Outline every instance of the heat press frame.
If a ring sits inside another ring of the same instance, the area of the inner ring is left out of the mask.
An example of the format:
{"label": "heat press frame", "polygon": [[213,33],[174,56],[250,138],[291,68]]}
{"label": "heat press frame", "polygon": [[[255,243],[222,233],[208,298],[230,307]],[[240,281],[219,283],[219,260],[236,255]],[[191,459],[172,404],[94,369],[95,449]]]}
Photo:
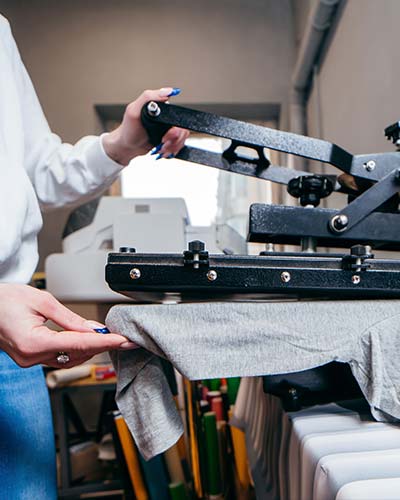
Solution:
{"label": "heat press frame", "polygon": [[[188,297],[239,294],[271,294],[303,296],[365,298],[388,296],[395,297],[400,296],[400,261],[395,259],[375,259],[371,249],[400,250],[400,217],[398,211],[398,193],[400,189],[400,154],[396,152],[361,155],[353,155],[335,144],[322,140],[276,130],[203,112],[164,103],[150,102],[142,108],[142,120],[152,144],[159,144],[164,133],[173,125],[201,133],[225,138],[231,141],[230,146],[221,154],[185,146],[178,155],[179,159],[201,164],[286,185],[290,194],[300,199],[301,206],[269,205],[254,204],[250,207],[248,240],[252,242],[301,245],[304,252],[262,252],[259,256],[237,255],[209,255],[203,243],[194,240],[182,254],[141,254],[133,251],[134,242],[127,241],[131,251],[109,254],[106,270],[106,281],[113,290],[131,296],[143,292],[156,294],[173,293]],[[363,188],[360,193],[341,185],[335,175],[320,175],[271,164],[264,152],[265,147],[271,149],[333,165],[342,173],[350,175]],[[349,195],[349,203],[341,211],[317,207],[321,199],[329,196],[333,191]],[[400,127],[398,122],[385,129],[386,137],[399,144]],[[316,245],[348,249],[346,253],[315,253]],[[256,158],[245,157],[237,151],[242,146],[255,150]]]}

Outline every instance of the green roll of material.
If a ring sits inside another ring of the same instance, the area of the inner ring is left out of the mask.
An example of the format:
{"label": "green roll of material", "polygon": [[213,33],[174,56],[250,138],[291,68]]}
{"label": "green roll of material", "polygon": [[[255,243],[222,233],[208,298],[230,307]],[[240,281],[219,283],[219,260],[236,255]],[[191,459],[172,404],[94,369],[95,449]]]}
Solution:
{"label": "green roll of material", "polygon": [[212,379],[209,381],[210,385],[209,387],[211,391],[219,391],[220,389],[221,384],[221,380],[219,379]]}
{"label": "green roll of material", "polygon": [[204,430],[205,432],[207,468],[207,493],[210,495],[217,495],[221,494],[221,475],[219,455],[219,450],[217,429],[216,416],[215,412],[206,412],[203,417]]}
{"label": "green roll of material", "polygon": [[232,377],[234,378],[228,378],[227,380],[228,390],[228,394],[229,404],[234,406],[236,399],[239,388],[240,382],[240,377]]}
{"label": "green roll of material", "polygon": [[210,381],[209,379],[206,379],[202,380],[202,385],[208,388],[209,390],[210,388]]}
{"label": "green roll of material", "polygon": [[169,491],[171,499],[172,500],[188,500],[188,498],[186,490],[184,484],[181,482],[176,482],[178,483],[173,483],[169,484]]}

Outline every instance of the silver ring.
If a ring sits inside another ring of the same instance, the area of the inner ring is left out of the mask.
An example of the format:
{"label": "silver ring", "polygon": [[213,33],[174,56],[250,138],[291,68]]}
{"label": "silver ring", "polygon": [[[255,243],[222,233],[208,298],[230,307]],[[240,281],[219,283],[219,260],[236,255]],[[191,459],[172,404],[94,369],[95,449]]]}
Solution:
{"label": "silver ring", "polygon": [[59,364],[63,365],[67,364],[70,360],[70,358],[68,354],[64,352],[59,352],[57,353],[57,357],[56,359]]}

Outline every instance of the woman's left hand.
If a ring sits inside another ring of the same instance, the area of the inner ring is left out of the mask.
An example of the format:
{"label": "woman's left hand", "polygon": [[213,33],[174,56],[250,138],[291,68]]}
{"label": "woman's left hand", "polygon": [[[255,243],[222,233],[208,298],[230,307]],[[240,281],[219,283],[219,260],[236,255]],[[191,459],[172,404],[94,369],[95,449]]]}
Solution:
{"label": "woman's left hand", "polygon": [[[131,160],[137,156],[146,154],[152,147],[149,141],[148,135],[141,122],[141,109],[147,102],[152,101],[166,102],[171,96],[178,95],[178,89],[171,87],[167,87],[156,90],[146,90],[134,101],[127,106],[121,125],[116,129],[103,137],[103,146],[108,156],[118,163],[125,166],[128,165]],[[187,130],[175,127],[171,127],[163,137],[162,142],[158,150],[159,157],[167,158],[178,153],[183,146],[185,141],[189,134]]]}

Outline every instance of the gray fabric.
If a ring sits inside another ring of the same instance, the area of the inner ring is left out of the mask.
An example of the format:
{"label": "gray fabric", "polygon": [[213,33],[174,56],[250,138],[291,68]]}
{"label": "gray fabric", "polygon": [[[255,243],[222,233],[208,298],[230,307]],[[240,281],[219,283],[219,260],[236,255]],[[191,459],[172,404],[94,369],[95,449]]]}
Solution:
{"label": "gray fabric", "polygon": [[148,458],[165,450],[177,440],[182,432],[181,422],[157,356],[169,359],[184,376],[192,380],[206,378],[265,375],[300,371],[322,365],[332,361],[348,362],[377,420],[392,421],[400,418],[400,300],[376,301],[325,301],[225,303],[200,303],[168,305],[126,305],[113,307],[109,313],[106,323],[111,331],[119,332],[144,348],[132,351],[111,353],[118,373],[117,403],[144,457]]}

